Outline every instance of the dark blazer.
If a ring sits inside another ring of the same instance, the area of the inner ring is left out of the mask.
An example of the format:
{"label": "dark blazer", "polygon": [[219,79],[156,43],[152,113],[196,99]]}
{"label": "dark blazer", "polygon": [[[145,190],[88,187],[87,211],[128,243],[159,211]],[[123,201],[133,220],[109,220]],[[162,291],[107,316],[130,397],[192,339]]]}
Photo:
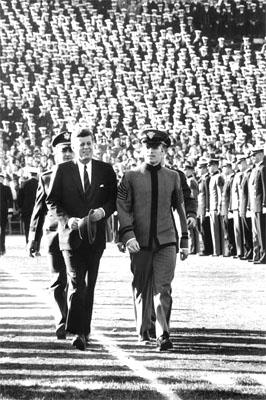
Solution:
{"label": "dark blazer", "polygon": [[231,198],[231,191],[234,175],[232,175],[226,179],[222,189],[221,206],[220,214],[224,216],[228,216],[228,212],[232,210],[230,210]]}
{"label": "dark blazer", "polygon": [[56,216],[52,212],[48,212],[46,201],[47,196],[52,173],[51,170],[43,173],[40,177],[37,190],[34,208],[31,216],[29,236],[29,241],[35,241],[39,243],[42,237],[43,228],[45,225],[47,243],[48,247],[48,253],[59,252],[59,245],[57,229],[58,224]]}
{"label": "dark blazer", "polygon": [[209,174],[204,174],[206,175],[201,176],[198,181],[199,192],[198,197],[198,216],[206,216],[206,212],[210,211],[209,210],[209,182],[210,178]]}
{"label": "dark blazer", "polygon": [[0,183],[0,223],[6,223],[8,214],[8,210],[9,208],[13,208],[13,200],[12,193],[10,187]]}
{"label": "dark blazer", "polygon": [[37,188],[38,186],[38,180],[34,178],[29,178],[23,185],[20,189],[19,189],[17,202],[21,212],[22,217],[27,217],[31,216],[34,207]]}
{"label": "dark blazer", "polygon": [[103,208],[105,212],[105,218],[97,222],[97,232],[95,241],[93,246],[98,247],[105,247],[106,240],[105,237],[105,226],[106,220],[115,210],[117,187],[117,182],[115,173],[113,169],[108,163],[92,159],[92,169],[91,188],[88,197],[85,196],[80,178],[78,166],[74,161],[71,161],[58,165],[52,177],[49,192],[47,198],[48,207],[51,211],[58,219],[59,246],[61,250],[75,250],[81,245],[82,239],[80,238],[78,230],[71,230],[67,224],[69,219],[72,217],[82,218],[88,215],[90,209]]}

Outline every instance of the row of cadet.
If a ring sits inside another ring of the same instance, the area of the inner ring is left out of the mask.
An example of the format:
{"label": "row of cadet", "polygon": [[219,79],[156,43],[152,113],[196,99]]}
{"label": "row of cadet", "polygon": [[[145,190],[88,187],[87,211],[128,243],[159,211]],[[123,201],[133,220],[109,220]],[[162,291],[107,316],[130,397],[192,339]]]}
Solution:
{"label": "row of cadet", "polygon": [[248,260],[256,264],[266,264],[266,159],[263,148],[255,148],[247,155],[241,154],[236,157],[235,164],[227,160],[220,160],[216,158],[200,158],[196,166],[189,163],[184,164],[185,173],[193,195],[198,201],[197,226],[190,229],[190,252],[196,254],[228,257],[232,256],[237,259]]}

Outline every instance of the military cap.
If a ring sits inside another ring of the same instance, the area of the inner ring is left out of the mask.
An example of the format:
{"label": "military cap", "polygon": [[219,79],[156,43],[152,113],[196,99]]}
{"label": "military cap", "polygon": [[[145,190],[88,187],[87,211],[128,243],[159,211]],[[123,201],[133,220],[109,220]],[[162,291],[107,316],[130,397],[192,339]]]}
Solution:
{"label": "military cap", "polygon": [[243,154],[239,154],[238,156],[237,154],[237,158],[236,162],[237,164],[241,163],[241,162],[246,160],[247,158],[248,157]]}
{"label": "military cap", "polygon": [[0,178],[4,178],[5,176],[3,172],[0,172]]}
{"label": "military cap", "polygon": [[184,169],[192,169],[193,171],[194,167],[190,162],[186,162],[184,165]]}
{"label": "military cap", "polygon": [[232,166],[232,164],[229,160],[225,159],[223,159],[222,163],[222,167]]}
{"label": "military cap", "polygon": [[264,149],[261,147],[259,148],[255,148],[251,149],[251,152],[250,150],[251,155],[255,155],[261,152],[264,153]]}
{"label": "military cap", "polygon": [[208,165],[208,160],[205,158],[201,157],[198,161],[198,164],[197,164],[199,168],[203,167]]}
{"label": "military cap", "polygon": [[168,135],[165,131],[160,130],[151,128],[147,128],[149,129],[145,129],[142,133],[141,142],[144,143],[152,145],[157,145],[162,144],[168,147],[171,145],[171,141]]}
{"label": "military cap", "polygon": [[217,164],[219,164],[219,159],[217,158],[211,157],[210,159],[209,157],[208,164],[208,165]]}
{"label": "military cap", "polygon": [[70,145],[70,140],[71,134],[67,131],[62,131],[53,138],[52,142],[52,146],[55,147],[60,144],[69,145]]}

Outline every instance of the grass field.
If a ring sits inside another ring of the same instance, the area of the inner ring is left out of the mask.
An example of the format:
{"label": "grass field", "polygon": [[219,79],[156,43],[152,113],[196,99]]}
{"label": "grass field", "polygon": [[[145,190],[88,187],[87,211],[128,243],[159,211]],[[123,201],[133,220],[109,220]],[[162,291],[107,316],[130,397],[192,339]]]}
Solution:
{"label": "grass field", "polygon": [[172,336],[175,350],[165,353],[157,353],[155,345],[139,345],[135,334],[131,290],[131,279],[128,256],[119,253],[114,245],[109,244],[102,260],[96,292],[92,336],[88,349],[83,353],[71,347],[71,337],[61,341],[55,339],[51,305],[49,294],[49,274],[44,256],[32,259],[27,256],[24,246],[24,238],[17,236],[7,236],[7,256],[0,258],[0,400],[23,399],[37,400],[50,399],[135,400],[139,399],[200,400],[266,400],[266,266],[255,266],[251,263],[232,259],[191,256],[184,262],[178,261],[173,288],[174,303],[172,317]]}

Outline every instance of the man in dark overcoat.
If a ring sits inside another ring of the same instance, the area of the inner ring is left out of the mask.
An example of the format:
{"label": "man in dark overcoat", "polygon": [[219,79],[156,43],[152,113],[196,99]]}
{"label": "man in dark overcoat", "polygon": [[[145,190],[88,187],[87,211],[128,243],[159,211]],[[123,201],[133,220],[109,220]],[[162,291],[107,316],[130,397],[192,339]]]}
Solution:
{"label": "man in dark overcoat", "polygon": [[8,220],[8,212],[12,213],[13,211],[13,199],[11,190],[9,186],[5,185],[4,184],[4,174],[0,172],[0,256],[4,255],[6,251],[5,243],[6,233],[6,228]]}

